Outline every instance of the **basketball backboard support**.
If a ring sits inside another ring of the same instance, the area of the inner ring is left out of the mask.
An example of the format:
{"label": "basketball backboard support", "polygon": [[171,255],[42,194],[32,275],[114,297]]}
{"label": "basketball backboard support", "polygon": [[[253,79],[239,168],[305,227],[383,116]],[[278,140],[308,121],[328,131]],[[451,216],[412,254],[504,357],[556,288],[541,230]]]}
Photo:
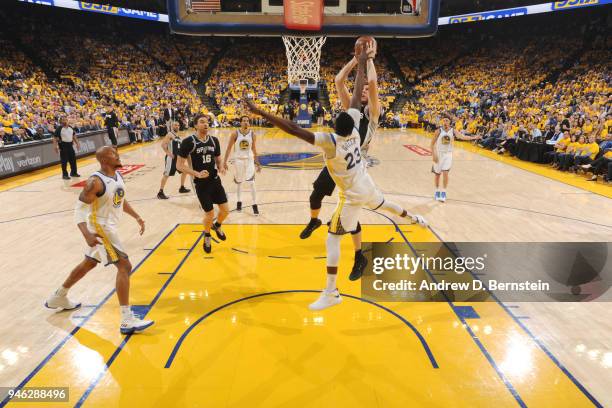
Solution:
{"label": "basketball backboard support", "polygon": [[289,29],[284,25],[283,0],[168,0],[169,23],[172,31],[180,34],[214,36],[268,36],[291,35],[350,37],[361,35],[368,35],[376,37],[422,37],[434,35],[437,30],[440,0],[379,0],[375,2],[364,0],[325,0],[322,25],[320,30],[312,31],[298,31]]}

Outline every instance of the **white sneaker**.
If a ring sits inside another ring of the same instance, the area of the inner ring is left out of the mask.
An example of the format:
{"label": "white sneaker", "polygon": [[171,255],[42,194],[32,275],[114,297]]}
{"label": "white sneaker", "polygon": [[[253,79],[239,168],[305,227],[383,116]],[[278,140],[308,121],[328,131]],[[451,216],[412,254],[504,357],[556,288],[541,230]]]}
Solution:
{"label": "white sneaker", "polygon": [[438,201],[445,202],[447,197],[446,196],[446,192],[442,191],[444,192],[441,192],[440,196],[440,200]]}
{"label": "white sneaker", "polygon": [[337,289],[332,292],[328,292],[327,290],[323,290],[317,300],[309,305],[309,310],[316,311],[323,310],[327,308],[341,303],[342,299]]}
{"label": "white sneaker", "polygon": [[411,218],[413,223],[417,223],[421,226],[426,227],[428,224],[427,220],[422,216],[420,215],[413,215]]}
{"label": "white sneaker", "polygon": [[67,296],[61,296],[54,293],[45,303],[45,307],[52,309],[72,310],[80,307],[82,303],[73,302],[68,299]]}
{"label": "white sneaker", "polygon": [[144,320],[132,315],[128,318],[124,318],[121,323],[120,330],[121,334],[131,334],[142,331],[154,324],[154,321],[150,320]]}

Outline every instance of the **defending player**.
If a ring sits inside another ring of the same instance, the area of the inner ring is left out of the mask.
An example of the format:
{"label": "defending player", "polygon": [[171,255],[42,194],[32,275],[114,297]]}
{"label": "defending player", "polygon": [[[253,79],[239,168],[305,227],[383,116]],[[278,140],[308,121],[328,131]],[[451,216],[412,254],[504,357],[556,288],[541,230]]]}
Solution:
{"label": "defending player", "polygon": [[[447,116],[442,117],[442,126],[436,131],[432,140],[431,147],[433,162],[432,171],[435,175],[435,190],[434,199],[437,201],[446,202],[446,189],[448,185],[449,174],[452,164],[452,156],[454,140],[456,138],[462,140],[478,140],[480,136],[469,137],[458,131],[454,130],[451,126],[451,119]],[[441,173],[443,176],[443,188],[439,190],[440,178]],[[458,134],[455,136],[455,131]]]}
{"label": "defending player", "polygon": [[[162,149],[165,153],[165,166],[163,175],[161,180],[160,189],[157,195],[157,199],[168,199],[163,190],[167,182],[168,178],[174,176],[177,171],[176,164],[181,142],[181,138],[177,135],[180,129],[179,123],[175,121],[176,122],[172,122],[171,129],[164,138],[161,145]],[[181,173],[181,185],[179,189],[179,193],[189,193],[191,190],[184,187],[187,175],[186,173]]]}
{"label": "defending player", "polygon": [[249,108],[255,113],[264,117],[271,123],[286,132],[320,148],[324,153],[325,162],[331,176],[340,189],[338,203],[330,224],[326,245],[327,249],[327,283],[318,300],[308,306],[312,310],[321,310],[342,302],[336,284],[340,253],[340,242],[343,234],[357,231],[360,213],[363,206],[374,210],[381,209],[403,218],[411,217],[413,223],[427,225],[423,217],[409,214],[397,204],[385,200],[384,196],[377,188],[368,173],[361,155],[360,136],[354,125],[360,120],[359,101],[365,80],[364,75],[366,61],[373,52],[372,46],[368,45],[365,51],[361,53],[358,62],[357,80],[348,111],[339,113],[335,123],[335,133],[319,132],[313,133],[288,120],[270,114],[256,107],[251,101],[246,101]]}
{"label": "defending player", "polygon": [[87,244],[84,260],[74,268],[62,285],[45,303],[47,308],[69,310],[77,308],[82,304],[70,301],[67,296],[69,289],[81,279],[101,261],[105,266],[113,263],[117,267],[116,290],[121,308],[121,321],[120,330],[122,334],[129,334],[141,331],[152,325],[153,321],[141,319],[133,315],[129,305],[129,278],[132,268],[118,235],[118,225],[124,211],[135,219],[140,226],[141,236],[145,229],[145,223],[125,198],[126,190],[122,177],[117,170],[122,166],[118,153],[114,148],[107,146],[100,148],[95,154],[101,168],[90,177],[80,195],[75,208],[75,221]]}
{"label": "defending player", "polygon": [[[201,206],[205,213],[203,222],[204,226],[204,236],[203,249],[208,254],[212,251],[210,229],[214,230],[219,240],[226,241],[226,236],[221,227],[229,212],[226,193],[217,173],[225,174],[225,171],[221,161],[221,151],[219,142],[217,138],[208,134],[209,126],[209,117],[203,114],[197,114],[194,119],[194,127],[197,133],[182,141],[177,162],[178,171],[192,175],[194,179],[194,188]],[[214,204],[218,205],[219,210],[216,221],[214,219]]]}
{"label": "defending player", "polygon": [[[377,82],[377,73],[373,61],[376,51],[376,43],[374,43],[367,61],[367,82],[360,93],[354,92],[361,97],[359,129],[361,156],[365,158],[370,142],[378,127],[380,112],[380,105]],[[300,235],[301,240],[311,236],[312,232],[321,226],[323,222],[318,218],[322,205],[323,197],[332,195],[336,185],[325,166],[313,184],[314,189],[310,197],[310,207],[311,219]],[[355,56],[340,70],[335,79],[335,84],[343,110],[347,110],[350,105],[351,97],[346,84],[349,73],[359,64]],[[352,236],[355,252],[354,263],[349,279],[358,280],[367,263],[365,256],[361,253],[360,224]]]}
{"label": "defending player", "polygon": [[249,184],[252,197],[252,207],[254,215],[259,215],[256,197],[255,178],[255,171],[260,171],[261,167],[257,158],[256,143],[256,137],[253,131],[249,129],[250,121],[248,116],[241,116],[241,127],[234,132],[233,131],[228,144],[223,162],[224,170],[228,169],[227,163],[229,159],[230,153],[233,148],[233,156],[235,172],[234,181],[237,185],[237,211],[242,211],[241,188],[243,184]]}

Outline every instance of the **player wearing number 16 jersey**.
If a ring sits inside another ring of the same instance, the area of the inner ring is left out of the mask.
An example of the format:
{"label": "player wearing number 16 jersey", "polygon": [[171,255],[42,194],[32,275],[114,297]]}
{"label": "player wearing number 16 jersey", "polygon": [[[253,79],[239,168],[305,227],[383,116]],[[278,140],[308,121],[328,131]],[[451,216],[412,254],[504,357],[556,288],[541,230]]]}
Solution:
{"label": "player wearing number 16 jersey", "polygon": [[411,217],[413,221],[426,226],[425,220],[421,216],[410,215],[398,205],[385,199],[367,172],[364,160],[361,156],[359,132],[354,128],[360,117],[359,101],[365,80],[364,73],[368,52],[362,52],[359,58],[355,91],[351,99],[350,108],[336,117],[334,133],[319,132],[313,133],[288,120],[270,114],[256,107],[251,101],[247,101],[247,105],[255,113],[264,117],[271,123],[284,131],[320,148],[324,152],[325,164],[340,191],[338,203],[330,224],[326,245],[327,249],[327,283],[318,300],[309,306],[311,310],[321,310],[340,303],[341,299],[336,284],[337,271],[340,257],[340,242],[343,234],[356,232],[362,207],[384,210],[401,217]]}
{"label": "player wearing number 16 jersey", "polygon": [[[208,134],[209,127],[208,116],[199,113],[194,119],[195,134],[183,140],[180,147],[177,167],[179,171],[192,175],[194,179],[194,188],[201,206],[205,213],[203,222],[204,226],[204,237],[203,248],[206,253],[211,253],[211,239],[210,230],[213,229],[220,240],[225,241],[226,237],[220,226],[229,214],[226,192],[217,173],[224,174],[225,170],[221,161],[221,152],[219,140],[215,137]],[[219,210],[216,221],[214,221],[214,204],[218,205]]]}

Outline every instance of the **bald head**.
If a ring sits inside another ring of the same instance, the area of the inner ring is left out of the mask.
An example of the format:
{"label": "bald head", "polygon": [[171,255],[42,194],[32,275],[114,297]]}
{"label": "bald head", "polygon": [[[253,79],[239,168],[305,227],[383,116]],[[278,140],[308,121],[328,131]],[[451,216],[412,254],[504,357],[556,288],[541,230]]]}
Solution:
{"label": "bald head", "polygon": [[108,167],[114,171],[122,166],[119,156],[118,152],[114,148],[110,146],[103,146],[96,151],[96,160],[100,163],[101,167]]}

